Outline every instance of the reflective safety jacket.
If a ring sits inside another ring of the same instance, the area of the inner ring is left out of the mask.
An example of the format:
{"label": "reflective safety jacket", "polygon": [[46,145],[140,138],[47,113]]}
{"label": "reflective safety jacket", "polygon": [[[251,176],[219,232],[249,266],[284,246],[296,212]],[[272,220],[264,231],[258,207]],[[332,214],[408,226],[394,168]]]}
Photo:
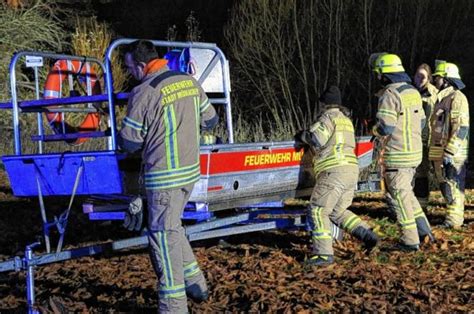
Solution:
{"label": "reflective safety jacket", "polygon": [[441,160],[445,154],[453,158],[456,163],[462,163],[466,161],[468,157],[469,127],[469,105],[466,97],[461,91],[455,90],[452,86],[442,90],[438,93],[437,100],[431,119],[431,125],[432,133],[429,151],[429,160]]}
{"label": "reflective safety jacket", "polygon": [[158,71],[148,75],[144,78],[141,84],[134,88],[130,94],[127,111],[120,134],[123,139],[130,142],[141,144],[145,175],[145,189],[150,190],[163,190],[177,188],[198,181],[200,177],[200,152],[199,148],[200,136],[200,126],[207,127],[210,120],[216,122],[216,113],[204,91],[195,79],[185,73],[171,71],[165,66]]}
{"label": "reflective safety jacket", "polygon": [[313,160],[314,171],[316,175],[323,171],[335,168],[345,167],[349,168],[348,170],[358,171],[358,162],[354,152],[355,146],[355,141],[354,128],[352,122],[347,116],[343,114],[339,108],[332,108],[325,111],[314,125],[312,125],[309,131],[310,139],[307,137],[304,141],[308,144],[313,145],[318,150]]}
{"label": "reflective safety jacket", "polygon": [[404,82],[388,84],[379,100],[377,116],[377,122],[373,129],[374,136],[385,137],[383,151],[383,160],[385,168],[399,168],[416,167],[422,162],[422,144],[421,131],[425,124],[425,116],[422,105],[422,100],[419,92],[411,85]]}
{"label": "reflective safety jacket", "polygon": [[424,145],[429,146],[430,142],[431,128],[430,120],[437,100],[438,89],[435,86],[428,82],[424,91],[421,91],[421,95],[422,99],[424,112],[425,112],[426,120],[425,126],[422,131],[422,141]]}

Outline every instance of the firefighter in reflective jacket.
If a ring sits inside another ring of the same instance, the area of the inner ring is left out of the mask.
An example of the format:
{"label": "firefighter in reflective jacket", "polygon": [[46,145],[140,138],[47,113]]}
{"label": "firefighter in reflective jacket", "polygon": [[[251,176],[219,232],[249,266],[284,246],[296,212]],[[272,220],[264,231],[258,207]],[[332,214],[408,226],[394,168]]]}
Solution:
{"label": "firefighter in reflective jacket", "polygon": [[455,64],[441,61],[437,64],[434,75],[435,80],[435,84],[439,91],[431,119],[431,130],[432,134],[429,152],[429,159],[433,162],[437,180],[440,182],[440,189],[447,203],[447,216],[443,225],[446,227],[458,227],[463,224],[464,216],[464,194],[466,167],[468,156],[469,112],[469,105],[466,97],[461,91],[465,86],[460,77],[458,68]]}
{"label": "firefighter in reflective jacket", "polygon": [[144,168],[144,179],[148,205],[148,224],[151,261],[158,278],[159,308],[160,313],[187,313],[187,296],[197,300],[206,300],[208,292],[205,279],[197,263],[181,223],[181,217],[194,185],[200,178],[199,146],[200,128],[211,129],[217,122],[217,115],[200,85],[193,78],[186,74],[169,70],[166,60],[159,58],[152,42],[140,40],[131,44],[130,51],[125,54],[125,62],[130,72],[141,84],[134,88],[130,95],[127,111],[119,137],[119,145],[125,150],[133,152],[141,149]]}
{"label": "firefighter in reflective jacket", "polygon": [[356,215],[347,209],[351,205],[355,188],[357,184],[359,171],[357,158],[354,153],[355,143],[354,128],[352,122],[346,115],[348,109],[341,105],[341,98],[339,90],[336,86],[331,86],[322,95],[320,100],[324,105],[322,114],[316,123],[308,130],[298,133],[295,137],[296,143],[305,143],[317,151],[316,155],[313,160],[316,182],[307,211],[307,221],[311,234],[313,246],[313,255],[307,262],[312,265],[325,265],[334,262],[331,232],[332,223],[344,229],[363,242],[369,252],[378,242],[377,236],[370,230],[368,225]]}
{"label": "firefighter in reflective jacket", "polygon": [[420,241],[427,237],[433,239],[429,223],[412,189],[412,182],[416,167],[422,162],[422,143],[421,132],[425,124],[425,120],[420,93],[410,84],[411,80],[405,72],[399,57],[393,54],[381,53],[372,55],[369,61],[378,79],[385,88],[379,100],[377,115],[377,122],[372,131],[384,144],[383,164],[384,168],[384,179],[391,197],[395,202],[395,209],[398,221],[401,226],[402,232],[401,242],[396,248],[406,251],[414,251],[419,249]]}

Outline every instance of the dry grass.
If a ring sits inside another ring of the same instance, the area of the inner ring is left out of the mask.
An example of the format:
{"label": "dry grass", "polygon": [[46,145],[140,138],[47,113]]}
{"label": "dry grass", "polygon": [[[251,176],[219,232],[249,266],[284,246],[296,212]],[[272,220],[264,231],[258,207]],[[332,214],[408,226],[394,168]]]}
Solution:
{"label": "dry grass", "polygon": [[[114,36],[113,32],[108,25],[97,21],[96,17],[76,17],[75,22],[75,31],[72,36],[71,41],[73,54],[78,55],[92,57],[96,58],[100,60],[104,60],[106,51]],[[112,66],[112,73],[114,80],[114,91],[119,92],[123,90],[126,83],[130,76],[123,70],[123,63],[120,55],[117,50],[112,56],[111,60]],[[73,115],[69,114],[69,122],[75,125],[80,123],[85,115],[77,114]],[[105,85],[104,74],[98,66],[94,64],[94,68],[100,79],[103,92],[105,92]],[[124,110],[117,109],[117,118],[120,119],[125,114]],[[101,120],[101,128],[106,128],[105,118]]]}
{"label": "dry grass", "polygon": [[[0,3],[0,78],[0,101],[6,101],[10,99],[10,94],[8,80],[8,73],[10,61],[14,52],[25,50],[52,51],[61,52],[68,46],[66,40],[66,33],[63,28],[55,13],[54,5],[44,1],[37,1],[30,7],[18,9],[13,9],[4,3]],[[25,72],[18,69],[16,73],[19,87],[19,97],[23,98],[33,95],[33,84],[31,76],[27,76]],[[0,111],[0,124],[2,124],[4,114]],[[40,76],[45,77],[46,70],[40,72]]]}
{"label": "dry grass", "polygon": [[[4,3],[0,3],[0,77],[4,78],[0,80],[0,101],[5,102],[11,99],[9,87],[9,66],[11,58],[14,52],[24,50],[45,51],[64,52],[69,46],[66,39],[67,33],[57,16],[58,11],[53,2],[41,0],[37,1],[21,1],[22,5],[16,6],[9,6]],[[19,99],[34,99],[34,81],[31,69],[18,66],[16,72],[18,90],[17,91]],[[0,110],[0,131],[2,135],[0,142],[0,151],[4,154],[12,154],[12,140],[13,136],[11,128],[12,115],[10,110]],[[22,115],[22,128],[33,128],[36,124],[36,114]],[[39,69],[40,81],[44,81],[47,73],[47,66]],[[32,147],[29,151],[34,150],[36,146]]]}
{"label": "dry grass", "polygon": [[[12,9],[4,4],[0,4],[0,76],[5,79],[0,80],[0,100],[8,100],[10,96],[8,80],[8,71],[10,60],[14,52],[25,50],[56,51],[63,51],[67,46],[66,35],[59,21],[56,17],[54,12],[53,6],[43,1],[38,1],[33,6],[25,9]],[[25,72],[17,70],[17,74],[19,90],[19,96],[31,95],[33,90],[33,84],[31,78],[27,76]],[[40,75],[45,76],[44,71]]]}
{"label": "dry grass", "polygon": [[[114,33],[106,23],[98,22],[95,17],[86,18],[82,17],[76,17],[75,24],[75,31],[71,39],[72,51],[74,55],[87,56],[96,58],[100,60],[104,60],[105,53],[114,36]],[[114,90],[118,92],[122,91],[129,77],[123,70],[123,63],[118,52],[117,52],[112,55],[112,72],[114,80]],[[104,74],[96,67],[95,69],[97,73],[102,76]]]}
{"label": "dry grass", "polygon": [[[113,33],[105,23],[99,23],[95,17],[85,18],[76,17],[74,23],[75,31],[70,38],[71,44],[66,42],[64,27],[54,15],[57,9],[51,4],[40,1],[28,9],[16,10],[10,9],[4,5],[0,6],[0,22],[3,26],[0,30],[0,75],[8,78],[8,64],[13,51],[26,49],[30,50],[63,52],[67,46],[71,48],[71,54],[88,56],[103,60],[105,52],[113,37]],[[36,114],[31,114],[21,115],[23,153],[37,153],[37,144],[30,141],[28,137],[37,132]],[[13,135],[10,129],[11,121],[11,112],[6,110],[0,113],[0,125],[3,134],[7,135],[0,143],[1,154],[12,154],[12,141]],[[119,54],[115,53],[112,58],[114,82],[115,91],[122,91],[128,78],[123,69]],[[20,86],[19,99],[34,99],[31,79],[23,71],[17,70]],[[64,143],[57,142],[45,144],[45,151],[55,151],[76,150],[80,147],[72,147]],[[90,140],[79,148],[82,150],[104,149],[105,145],[105,140]],[[67,122],[74,126],[81,123],[85,116],[84,114],[67,114]],[[5,100],[10,98],[10,93],[7,86],[6,81],[0,81],[0,98]],[[40,86],[44,83],[49,67],[41,67],[40,80]],[[101,86],[104,87],[103,73],[99,68],[95,67],[101,81]],[[104,119],[102,119],[102,130],[107,127]],[[45,122],[44,129],[49,132],[49,128]],[[118,110],[118,120],[121,115],[122,110]],[[76,86],[76,90],[82,89]],[[63,84],[66,88],[68,84]]]}

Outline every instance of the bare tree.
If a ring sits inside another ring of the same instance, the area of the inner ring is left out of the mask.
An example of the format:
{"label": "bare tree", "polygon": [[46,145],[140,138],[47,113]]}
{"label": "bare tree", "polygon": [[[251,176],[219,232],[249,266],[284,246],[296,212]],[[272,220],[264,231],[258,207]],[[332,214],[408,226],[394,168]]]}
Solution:
{"label": "bare tree", "polygon": [[254,116],[256,112],[263,113],[264,124],[260,123],[265,130],[285,129],[290,133],[308,125],[319,113],[318,96],[329,84],[336,84],[342,89],[344,103],[352,109],[356,118],[372,119],[376,108],[374,94],[381,87],[375,84],[368,62],[369,54],[376,52],[393,52],[401,57],[407,73],[412,73],[420,62],[433,63],[438,56],[450,56],[454,60],[462,55],[468,61],[468,50],[457,50],[450,48],[455,44],[462,45],[468,42],[465,38],[473,38],[472,17],[473,1],[463,0],[432,1],[428,0],[275,0],[241,0],[234,6],[225,34],[231,54],[233,80],[239,103],[242,107],[238,109],[243,115]]}

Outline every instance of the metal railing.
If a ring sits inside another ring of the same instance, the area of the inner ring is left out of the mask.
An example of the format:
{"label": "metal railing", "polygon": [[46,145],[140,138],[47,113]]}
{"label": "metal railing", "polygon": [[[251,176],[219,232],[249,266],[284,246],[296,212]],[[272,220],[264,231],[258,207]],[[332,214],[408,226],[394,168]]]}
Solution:
{"label": "metal railing", "polygon": [[[11,101],[13,116],[14,146],[14,151],[16,155],[22,155],[21,142],[21,133],[19,119],[19,114],[22,112],[19,104],[17,92],[16,67],[21,57],[32,56],[55,59],[58,60],[75,60],[85,62],[92,62],[98,64],[105,74],[105,68],[103,63],[99,60],[95,58],[57,54],[44,52],[22,51],[14,55],[10,63],[9,69],[10,79]],[[39,87],[37,73],[37,68],[35,71],[36,99],[22,103],[27,107],[39,107],[50,106],[67,103],[63,100],[58,100],[54,99],[48,100],[39,99]],[[38,116],[38,135],[42,137],[44,132],[41,113],[39,111]],[[69,102],[68,104],[94,101],[93,98],[83,97],[75,97],[77,102]],[[42,141],[38,141],[40,154],[42,152]],[[104,101],[100,99],[96,101]],[[109,102],[109,110],[111,105]]]}
{"label": "metal railing", "polygon": [[[201,84],[209,75],[214,67],[216,67],[219,60],[222,68],[222,83],[224,98],[210,99],[211,103],[216,104],[221,104],[225,105],[226,121],[227,130],[229,138],[229,143],[234,143],[230,92],[230,79],[228,62],[222,50],[212,43],[190,42],[160,41],[162,40],[148,40],[156,46],[160,47],[177,48],[191,48],[212,50],[215,54],[214,58],[212,59],[204,70],[199,80]],[[114,103],[113,92],[113,84],[112,65],[111,60],[113,52],[120,46],[127,45],[139,39],[124,38],[113,41],[107,49],[105,58],[106,74],[105,78],[106,82],[109,105]],[[116,130],[115,111],[112,105],[110,111],[111,130]],[[112,132],[111,139],[110,149],[115,150],[116,148],[116,136],[115,132]]]}
{"label": "metal railing", "polygon": [[[115,107],[117,100],[128,99],[128,93],[114,93],[113,83],[112,64],[111,60],[113,52],[120,46],[129,44],[139,39],[124,38],[113,41],[107,49],[104,63],[95,58],[43,52],[25,51],[16,53],[11,60],[9,69],[10,77],[11,103],[0,103],[0,109],[12,109],[13,115],[14,151],[16,155],[22,155],[21,131],[19,122],[21,113],[38,112],[38,135],[34,138],[38,141],[39,153],[42,154],[42,146],[45,138],[44,133],[42,112],[51,112],[55,111],[68,112],[79,111],[74,109],[47,109],[43,107],[62,105],[70,105],[82,103],[101,102],[108,101],[108,121],[110,129],[108,145],[108,150],[117,150],[116,134],[117,126]],[[105,94],[97,95],[68,97],[57,99],[40,99],[40,95],[37,71],[35,66],[36,99],[19,101],[17,90],[16,68],[21,57],[31,56],[61,60],[73,60],[96,63],[101,68],[104,75]],[[212,43],[163,41],[159,40],[150,40],[156,47],[201,49],[213,51],[214,55],[204,69],[198,80],[201,84],[208,78],[213,70],[220,66],[222,75],[220,83],[223,91],[223,97],[209,99],[211,103],[225,106],[225,116],[229,144],[234,142],[230,93],[231,89],[230,83],[229,64],[222,50]],[[84,112],[90,112],[86,108]]]}

